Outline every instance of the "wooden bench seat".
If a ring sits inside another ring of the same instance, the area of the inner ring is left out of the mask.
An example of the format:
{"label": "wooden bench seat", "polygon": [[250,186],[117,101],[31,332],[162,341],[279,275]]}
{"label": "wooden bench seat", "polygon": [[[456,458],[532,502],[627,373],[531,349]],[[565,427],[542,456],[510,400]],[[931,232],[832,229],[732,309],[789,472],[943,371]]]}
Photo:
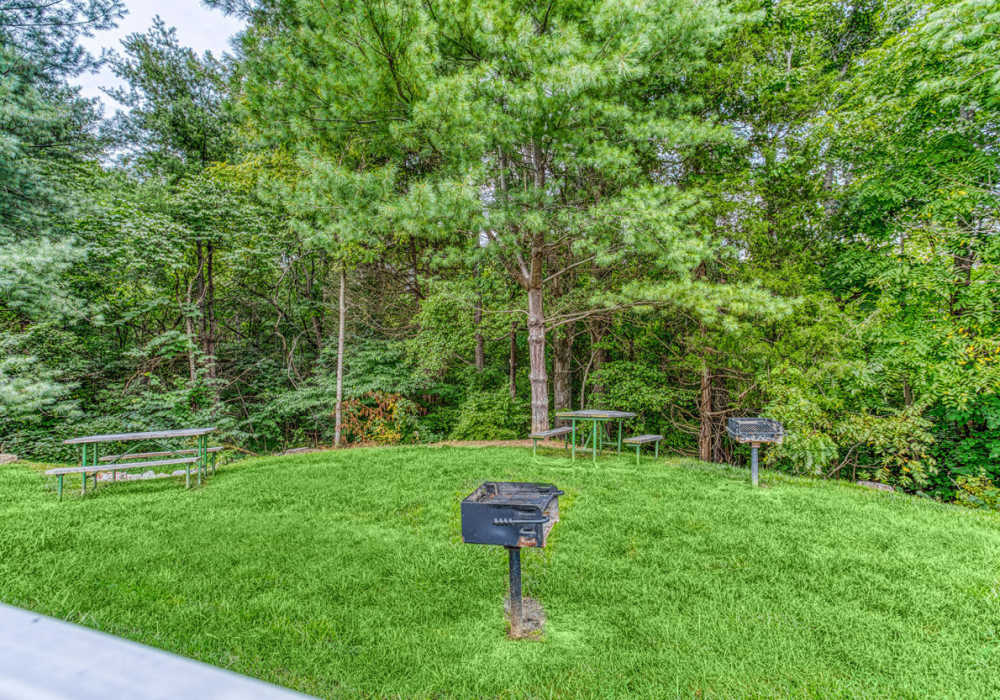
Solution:
{"label": "wooden bench seat", "polygon": [[[129,471],[134,469],[159,466],[188,465],[188,481],[190,477],[190,465],[198,463],[200,459],[196,456],[161,460],[115,463],[103,465],[94,465],[71,467],[63,467],[46,470],[45,474],[58,477],[58,493],[61,500],[63,485],[63,476],[78,473],[82,475],[82,493],[86,494],[86,486],[88,475],[93,475],[95,490],[97,483],[97,474],[103,472]],[[201,474],[199,470],[198,476],[200,484]]]}
{"label": "wooden bench seat", "polygon": [[[533,456],[537,456],[537,441],[562,436],[567,436],[571,434],[573,430],[571,427],[563,426],[533,433],[528,436],[533,442]],[[566,440],[568,446],[568,436]]]}
{"label": "wooden bench seat", "polygon": [[654,457],[658,459],[658,443],[663,439],[663,435],[651,434],[644,434],[628,437],[622,440],[623,444],[635,445],[636,451],[636,463],[639,464],[640,456],[640,449],[642,445],[652,443],[654,444]]}
{"label": "wooden bench seat", "polygon": [[653,442],[657,442],[663,439],[663,435],[647,434],[635,436],[624,438],[622,443],[635,444],[647,444]]}
{"label": "wooden bench seat", "polygon": [[532,433],[529,437],[533,439],[543,439],[551,437],[559,436],[568,434],[572,432],[572,428],[567,426],[565,427],[559,427],[543,431]]}

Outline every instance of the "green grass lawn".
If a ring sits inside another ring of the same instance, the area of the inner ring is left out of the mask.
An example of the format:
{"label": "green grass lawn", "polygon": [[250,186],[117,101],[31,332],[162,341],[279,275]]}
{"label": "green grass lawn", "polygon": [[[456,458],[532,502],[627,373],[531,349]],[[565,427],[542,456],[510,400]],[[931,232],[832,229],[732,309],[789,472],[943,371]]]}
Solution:
{"label": "green grass lawn", "polygon": [[[398,448],[357,450],[249,460],[223,469],[201,489],[186,491],[173,480],[105,486],[83,499],[75,492],[59,504],[46,477],[23,464],[0,469],[0,600],[82,624],[317,695],[482,696],[901,696],[1000,697],[1000,517],[842,484],[763,475],[764,488],[751,489],[745,472],[688,461],[650,460],[637,467],[627,458],[571,462],[555,451],[533,460],[529,449]],[[549,618],[542,641],[507,640],[502,609],[506,583],[505,550],[461,543],[459,501],[486,479],[553,482],[567,492],[560,500],[562,518],[545,550],[524,550],[525,594],[541,599]]]}

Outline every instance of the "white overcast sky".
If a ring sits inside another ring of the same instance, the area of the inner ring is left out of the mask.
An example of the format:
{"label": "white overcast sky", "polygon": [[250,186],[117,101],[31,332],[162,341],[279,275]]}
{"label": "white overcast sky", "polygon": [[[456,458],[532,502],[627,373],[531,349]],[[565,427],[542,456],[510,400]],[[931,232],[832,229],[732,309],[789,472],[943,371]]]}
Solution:
{"label": "white overcast sky", "polygon": [[[180,45],[191,47],[200,54],[207,50],[217,56],[230,51],[230,42],[233,36],[243,28],[243,21],[203,6],[199,0],[169,0],[165,2],[152,0],[124,0],[128,13],[114,30],[96,33],[93,37],[83,37],[80,43],[95,55],[100,55],[102,48],[121,49],[121,40],[129,34],[146,31],[152,24],[154,16],[159,15],[167,25],[175,27]],[[109,117],[123,107],[102,92],[101,88],[115,86],[120,81],[106,68],[99,73],[81,75],[74,82],[81,86],[83,96],[100,98],[104,104],[105,116]]]}

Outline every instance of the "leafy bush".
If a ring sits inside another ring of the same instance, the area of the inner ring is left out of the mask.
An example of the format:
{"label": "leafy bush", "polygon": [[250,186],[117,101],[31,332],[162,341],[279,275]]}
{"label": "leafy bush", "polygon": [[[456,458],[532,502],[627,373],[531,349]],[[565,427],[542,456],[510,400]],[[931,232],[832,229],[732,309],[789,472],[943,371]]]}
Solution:
{"label": "leafy bush", "polygon": [[515,439],[526,436],[531,418],[527,401],[511,398],[507,388],[487,392],[478,392],[469,394],[461,405],[457,423],[450,436],[454,440],[494,440]]}
{"label": "leafy bush", "polygon": [[947,498],[953,496],[961,500],[964,489],[960,484],[982,481],[1000,483],[1000,395],[988,394],[979,397],[963,409],[940,405],[928,412],[935,420],[934,432],[935,442],[931,451],[942,470],[935,484],[937,495]]}
{"label": "leafy bush", "polygon": [[345,402],[344,408],[344,437],[348,442],[388,445],[417,441],[418,436],[418,425],[417,418],[420,408],[413,402],[401,395],[375,391]]}
{"label": "leafy bush", "polygon": [[996,510],[1000,509],[1000,485],[986,476],[985,471],[976,476],[957,476],[954,483],[957,488],[955,494],[955,502],[968,507]]}

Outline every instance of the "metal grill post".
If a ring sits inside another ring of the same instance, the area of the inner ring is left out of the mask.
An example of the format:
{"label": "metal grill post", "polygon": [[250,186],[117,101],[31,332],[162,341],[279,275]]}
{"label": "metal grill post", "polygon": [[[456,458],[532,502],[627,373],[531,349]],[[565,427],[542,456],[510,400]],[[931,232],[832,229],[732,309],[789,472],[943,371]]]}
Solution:
{"label": "metal grill post", "polygon": [[521,626],[523,620],[521,578],[520,547],[507,547],[509,555],[509,587],[510,611],[512,626],[515,629]]}
{"label": "metal grill post", "polygon": [[751,445],[751,474],[752,484],[754,487],[758,486],[758,453],[759,443],[753,442]]}

